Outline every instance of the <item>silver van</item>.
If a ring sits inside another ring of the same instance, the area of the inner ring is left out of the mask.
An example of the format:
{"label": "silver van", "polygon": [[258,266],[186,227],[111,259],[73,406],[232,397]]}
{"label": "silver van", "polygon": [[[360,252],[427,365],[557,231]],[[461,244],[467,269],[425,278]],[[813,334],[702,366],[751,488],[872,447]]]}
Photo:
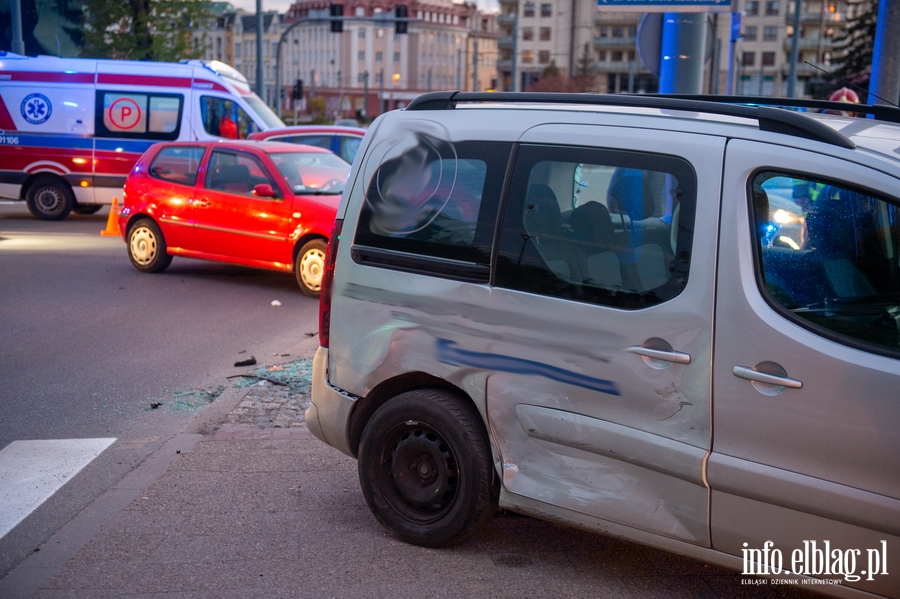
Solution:
{"label": "silver van", "polygon": [[361,487],[375,517],[397,537],[418,545],[443,546],[465,538],[490,519],[496,507],[605,533],[757,576],[796,580],[810,590],[842,597],[900,597],[900,109],[854,105],[860,118],[812,111],[847,109],[845,104],[805,101],[804,113],[760,104],[790,100],[549,94],[440,92],[421,96],[405,109],[380,116],[372,125],[357,156],[332,234],[320,303],[320,342],[306,423],[318,438],[358,460]]}

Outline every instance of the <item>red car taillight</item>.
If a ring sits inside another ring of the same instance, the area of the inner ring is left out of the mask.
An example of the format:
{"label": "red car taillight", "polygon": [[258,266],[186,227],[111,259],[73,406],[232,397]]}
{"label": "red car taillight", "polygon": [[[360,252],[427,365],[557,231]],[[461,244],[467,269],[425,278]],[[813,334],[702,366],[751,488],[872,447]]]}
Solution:
{"label": "red car taillight", "polygon": [[330,339],[330,318],[334,269],[343,220],[336,220],[327,246],[325,264],[319,299],[319,338],[321,347],[328,348]]}

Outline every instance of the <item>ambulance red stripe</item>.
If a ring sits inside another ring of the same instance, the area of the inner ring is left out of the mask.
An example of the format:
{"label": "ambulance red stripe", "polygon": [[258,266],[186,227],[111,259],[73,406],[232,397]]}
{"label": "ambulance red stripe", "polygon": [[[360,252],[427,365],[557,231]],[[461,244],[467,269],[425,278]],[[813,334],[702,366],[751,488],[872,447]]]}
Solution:
{"label": "ambulance red stripe", "polygon": [[63,83],[94,83],[95,77],[94,73],[76,73],[54,72],[30,71],[0,71],[0,77],[6,80],[17,81],[40,82]]}

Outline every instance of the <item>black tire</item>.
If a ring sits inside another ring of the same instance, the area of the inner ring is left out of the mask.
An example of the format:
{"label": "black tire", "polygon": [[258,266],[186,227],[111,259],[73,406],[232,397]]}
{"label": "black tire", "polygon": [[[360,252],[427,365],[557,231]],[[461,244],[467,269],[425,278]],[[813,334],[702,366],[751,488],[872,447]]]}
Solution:
{"label": "black tire", "polygon": [[480,416],[473,406],[444,391],[428,389],[405,392],[391,399],[375,412],[364,430],[359,448],[358,468],[361,487],[370,509],[381,524],[402,541],[427,547],[445,546],[465,539],[489,521],[496,509],[498,492],[489,442]]}
{"label": "black tire", "polygon": [[152,219],[144,218],[134,223],[130,228],[128,234],[128,251],[129,257],[134,267],[143,272],[155,273],[165,270],[171,262],[172,256],[168,254],[165,240],[158,226]]}
{"label": "black tire", "polygon": [[298,253],[294,265],[294,270],[297,281],[304,294],[312,298],[319,297],[325,266],[325,259],[327,244],[324,239],[313,239],[305,244]]}
{"label": "black tire", "polygon": [[76,204],[72,210],[77,214],[88,215],[96,213],[103,208],[103,205],[80,204]]}
{"label": "black tire", "polygon": [[31,184],[26,195],[26,204],[32,215],[43,220],[61,220],[67,217],[74,207],[74,196],[68,185],[60,180],[52,177],[41,177]]}

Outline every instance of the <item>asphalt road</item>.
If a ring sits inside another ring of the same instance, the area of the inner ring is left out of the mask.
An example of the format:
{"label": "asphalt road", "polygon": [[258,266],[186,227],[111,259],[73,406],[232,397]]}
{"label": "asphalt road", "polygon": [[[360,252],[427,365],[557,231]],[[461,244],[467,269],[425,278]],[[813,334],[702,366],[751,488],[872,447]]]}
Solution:
{"label": "asphalt road", "polygon": [[[283,362],[291,358],[283,356],[317,330],[317,302],[302,295],[292,275],[176,258],[166,272],[150,275],[132,268],[122,238],[99,236],[106,225],[108,210],[92,216],[73,215],[64,221],[48,222],[32,219],[23,203],[0,203],[0,450],[15,440],[95,438],[115,437],[120,440],[0,542],[0,576],[82,508],[155,450],[199,410],[180,400],[216,390],[226,376],[239,371],[233,364],[254,355],[259,363]],[[151,404],[163,404],[163,409],[152,409]]]}

